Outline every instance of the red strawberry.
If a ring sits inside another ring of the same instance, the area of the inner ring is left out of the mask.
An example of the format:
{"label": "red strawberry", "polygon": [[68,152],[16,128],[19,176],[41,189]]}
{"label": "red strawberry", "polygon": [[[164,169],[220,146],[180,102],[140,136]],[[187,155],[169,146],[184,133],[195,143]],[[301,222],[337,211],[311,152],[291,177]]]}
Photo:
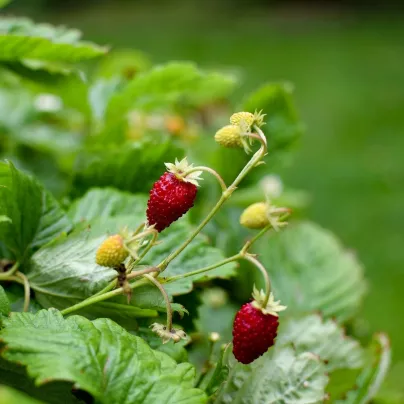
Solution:
{"label": "red strawberry", "polygon": [[192,169],[192,165],[188,165],[186,158],[179,163],[177,159],[175,164],[166,164],[168,171],[162,175],[158,181],[154,183],[148,202],[147,217],[149,225],[155,225],[156,230],[160,232],[171,225],[175,221],[188,211],[194,204],[197,192],[197,182],[200,172],[194,172],[188,175],[186,171]]}
{"label": "red strawberry", "polygon": [[255,291],[253,295],[256,299],[249,303],[243,305],[236,315],[233,327],[233,354],[238,361],[244,364],[249,364],[262,355],[272,346],[274,345],[277,334],[277,329],[279,324],[277,312],[285,309],[287,307],[279,305],[279,302],[275,302],[272,293],[265,308],[261,308],[261,303],[265,295],[261,290],[261,292]]}

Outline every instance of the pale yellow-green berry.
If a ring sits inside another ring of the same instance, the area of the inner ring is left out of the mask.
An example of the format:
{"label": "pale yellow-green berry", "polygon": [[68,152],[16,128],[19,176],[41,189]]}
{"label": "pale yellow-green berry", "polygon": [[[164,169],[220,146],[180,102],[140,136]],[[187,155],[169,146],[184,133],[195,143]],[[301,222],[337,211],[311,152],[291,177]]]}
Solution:
{"label": "pale yellow-green berry", "polygon": [[219,143],[221,146],[229,148],[243,148],[244,144],[242,140],[241,132],[241,128],[236,125],[227,125],[218,130],[215,135],[215,141]]}
{"label": "pale yellow-green berry", "polygon": [[254,123],[255,119],[255,115],[249,112],[238,112],[233,114],[230,118],[230,123],[233,125],[239,125],[243,122],[245,123],[247,127],[251,127]]}
{"label": "pale yellow-green berry", "polygon": [[251,205],[245,209],[240,217],[240,224],[245,227],[252,229],[261,229],[269,224],[268,211],[268,204],[264,202],[259,202]]}
{"label": "pale yellow-green berry", "polygon": [[117,267],[128,257],[129,253],[125,248],[123,239],[121,235],[117,234],[107,238],[99,247],[96,253],[96,263],[101,266],[113,268]]}

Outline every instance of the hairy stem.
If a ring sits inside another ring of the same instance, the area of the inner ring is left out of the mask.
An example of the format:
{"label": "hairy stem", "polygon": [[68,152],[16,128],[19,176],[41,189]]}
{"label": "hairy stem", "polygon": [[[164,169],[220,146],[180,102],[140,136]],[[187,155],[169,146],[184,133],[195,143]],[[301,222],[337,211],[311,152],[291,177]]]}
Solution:
{"label": "hairy stem", "polygon": [[264,266],[252,255],[247,253],[242,257],[246,260],[250,262],[256,266],[260,271],[264,279],[265,285],[265,298],[263,302],[261,306],[265,308],[268,302],[270,296],[271,290],[271,284],[269,276]]}
{"label": "hairy stem", "polygon": [[164,270],[169,264],[173,260],[186,248],[212,218],[237,188],[239,184],[246,176],[260,161],[265,155],[267,151],[267,145],[265,136],[259,128],[255,127],[261,139],[261,148],[257,151],[232,183],[222,194],[222,196],[206,217],[184,243],[174,251],[158,265],[158,269]]}
{"label": "hairy stem", "polygon": [[145,273],[144,277],[154,284],[160,291],[165,301],[167,314],[167,321],[166,326],[168,331],[171,332],[172,328],[172,310],[170,300],[167,293],[162,285],[153,277]]}
{"label": "hairy stem", "polygon": [[26,312],[29,310],[30,300],[30,287],[29,282],[27,278],[24,274],[20,272],[16,272],[14,276],[9,276],[7,280],[16,282],[22,284],[24,287],[24,302],[23,311]]}
{"label": "hairy stem", "polygon": [[17,260],[13,265],[11,269],[5,272],[1,273],[0,274],[0,281],[2,280],[6,280],[12,276],[16,273],[19,267],[19,263]]}
{"label": "hairy stem", "polygon": [[203,166],[198,166],[186,171],[185,175],[187,175],[193,172],[200,171],[204,171],[209,173],[213,175],[218,181],[221,187],[223,192],[226,191],[227,187],[223,179],[218,172],[217,172],[213,169],[209,167]]}

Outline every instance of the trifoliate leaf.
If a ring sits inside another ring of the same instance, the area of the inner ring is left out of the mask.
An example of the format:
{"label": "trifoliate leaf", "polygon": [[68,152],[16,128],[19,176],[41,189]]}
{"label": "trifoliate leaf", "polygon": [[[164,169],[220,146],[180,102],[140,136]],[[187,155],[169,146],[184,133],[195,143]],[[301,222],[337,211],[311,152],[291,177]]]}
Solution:
{"label": "trifoliate leaf", "polygon": [[67,231],[71,228],[70,222],[56,200],[33,178],[16,169],[11,163],[0,163],[0,214],[8,217],[12,221],[0,222],[0,241],[4,243],[14,258],[23,260],[32,249],[42,246],[60,234]]}
{"label": "trifoliate leaf", "polygon": [[363,365],[364,359],[364,352],[359,343],[353,339],[345,335],[342,329],[333,320],[324,320],[318,315],[312,315],[299,319],[292,319],[287,322],[285,326],[281,327],[276,344],[283,345],[293,344],[297,352],[311,352],[319,356],[326,364],[326,369],[330,372],[337,369],[352,369],[359,368]]}
{"label": "trifoliate leaf", "polygon": [[166,354],[153,350],[140,338],[132,335],[109,319],[98,319],[92,322],[80,316],[73,316],[65,320],[57,310],[52,309],[39,311],[36,315],[24,313],[13,313],[9,319],[4,320],[4,327],[0,333],[0,337],[7,347],[2,356],[12,362],[17,362],[27,367],[28,374],[40,385],[59,380],[72,381],[75,387],[88,392],[100,403],[116,404],[167,403],[201,404],[207,401],[203,391],[193,388],[195,375],[192,365],[186,363],[178,364]]}
{"label": "trifoliate leaf", "polygon": [[371,346],[371,355],[370,359],[358,377],[356,383],[356,388],[353,390],[348,392],[345,399],[337,401],[337,404],[365,404],[371,402],[375,396],[384,380],[390,365],[391,357],[390,342],[387,336],[383,334],[378,334],[374,336]]}
{"label": "trifoliate leaf", "polygon": [[325,398],[325,388],[328,382],[324,365],[318,357],[308,352],[298,354],[292,348],[283,347],[267,353],[249,365],[243,365],[237,362],[230,366],[230,376],[224,385],[219,391],[216,403],[235,404],[251,404],[260,403],[273,404],[277,403],[290,404],[313,404],[322,403]]}
{"label": "trifoliate leaf", "polygon": [[353,253],[344,249],[333,234],[312,223],[302,222],[293,225],[272,236],[262,246],[260,252],[262,261],[270,273],[274,288],[275,296],[288,306],[287,314],[306,313],[319,310],[326,318],[335,317],[339,321],[343,322],[351,318],[357,313],[366,290],[366,285],[364,280],[363,269]]}

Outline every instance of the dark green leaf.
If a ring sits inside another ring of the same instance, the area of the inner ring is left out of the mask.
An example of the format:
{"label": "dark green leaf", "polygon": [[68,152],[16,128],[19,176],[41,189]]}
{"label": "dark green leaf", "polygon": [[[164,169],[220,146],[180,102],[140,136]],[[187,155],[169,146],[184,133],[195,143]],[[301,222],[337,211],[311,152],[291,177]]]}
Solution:
{"label": "dark green leaf", "polygon": [[314,311],[321,311],[326,318],[333,317],[343,322],[351,318],[357,313],[366,290],[366,286],[363,275],[363,268],[356,258],[353,252],[345,250],[333,234],[312,223],[304,222],[293,224],[288,228],[270,237],[261,248],[261,259],[270,273],[276,297],[288,306],[288,315],[306,313]]}
{"label": "dark green leaf", "polygon": [[1,316],[2,315],[7,316],[10,312],[10,303],[8,299],[7,295],[3,287],[1,285],[0,288],[0,318]]}
{"label": "dark green leaf", "polygon": [[10,163],[0,163],[0,214],[10,218],[12,222],[0,222],[0,240],[5,244],[16,259],[24,259],[29,251],[45,244],[60,234],[70,229],[70,222],[56,200],[34,179],[27,175],[19,171]]}
{"label": "dark green leaf", "polygon": [[183,151],[168,141],[163,142],[152,140],[139,142],[129,143],[119,145],[101,146],[95,146],[87,149],[80,153],[75,166],[72,193],[75,195],[81,195],[90,188],[99,186],[104,187],[108,186],[131,192],[148,192],[151,188],[153,184],[165,172],[164,162],[170,162],[183,156]]}
{"label": "dark green leaf", "polygon": [[110,404],[163,403],[172,403],[197,404],[206,402],[206,397],[201,390],[193,388],[195,372],[190,364],[183,363],[179,365],[167,355],[153,350],[140,338],[130,334],[109,319],[98,319],[93,322],[78,316],[69,317],[66,321],[55,309],[41,311],[35,315],[24,313],[15,313],[8,319],[4,321],[4,328],[0,333],[0,338],[8,345],[3,355],[7,360],[25,365],[29,375],[35,379],[38,385],[58,380],[72,381],[76,387],[86,391],[95,397],[97,402]]}

